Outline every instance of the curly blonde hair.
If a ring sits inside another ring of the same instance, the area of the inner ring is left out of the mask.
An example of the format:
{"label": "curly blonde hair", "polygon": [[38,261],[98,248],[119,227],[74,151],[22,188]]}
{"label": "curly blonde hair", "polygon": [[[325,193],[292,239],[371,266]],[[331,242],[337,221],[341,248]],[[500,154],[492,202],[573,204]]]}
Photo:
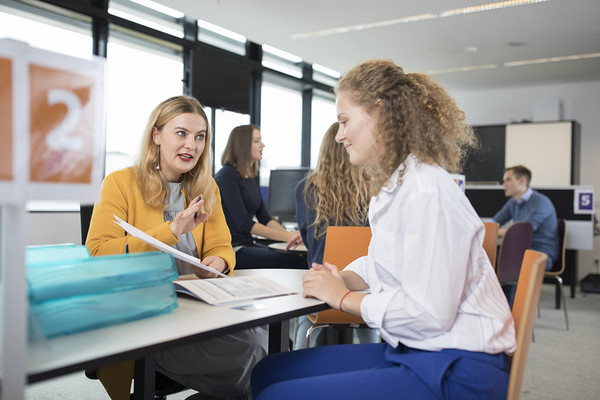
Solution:
{"label": "curly blonde hair", "polygon": [[372,175],[373,190],[379,190],[411,152],[422,162],[439,166],[450,172],[459,172],[466,151],[478,143],[470,125],[466,123],[464,114],[444,89],[425,74],[415,73],[405,74],[401,67],[388,60],[372,60],[360,64],[347,72],[340,80],[336,88],[336,94],[344,93],[349,96],[352,102],[362,107],[376,118],[376,149],[379,156],[369,166],[373,168]]}
{"label": "curly blonde hair", "polygon": [[304,199],[308,207],[314,209],[316,214],[315,219],[311,225],[315,226],[314,233],[315,239],[324,236],[329,225],[336,226],[344,225],[361,226],[366,224],[368,217],[368,208],[370,200],[368,178],[363,167],[351,164],[347,153],[343,146],[334,140],[339,127],[337,122],[330,126],[323,138],[316,168],[308,175],[304,191]]}
{"label": "curly blonde hair", "polygon": [[139,178],[139,184],[145,203],[154,208],[165,208],[170,194],[168,182],[160,170],[156,168],[159,164],[160,156],[160,148],[154,143],[152,133],[154,126],[160,131],[168,121],[181,114],[188,113],[200,115],[206,122],[205,148],[196,165],[189,171],[182,175],[182,185],[187,205],[201,193],[204,200],[204,211],[210,215],[216,206],[216,194],[214,189],[211,168],[210,140],[211,136],[208,119],[201,105],[195,98],[188,96],[174,96],[160,103],[151,113],[145,128],[140,151],[134,164],[134,168]]}

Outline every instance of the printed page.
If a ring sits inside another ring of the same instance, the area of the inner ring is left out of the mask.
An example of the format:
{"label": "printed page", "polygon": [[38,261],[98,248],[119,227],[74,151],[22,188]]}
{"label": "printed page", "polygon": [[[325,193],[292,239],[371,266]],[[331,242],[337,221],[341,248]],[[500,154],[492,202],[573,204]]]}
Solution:
{"label": "printed page", "polygon": [[188,280],[178,280],[174,282],[176,291],[188,294],[204,301],[209,304],[214,305],[231,302],[277,296],[296,293],[292,290],[264,277],[250,276],[242,276],[238,277],[231,277],[225,280],[220,278]]}
{"label": "printed page", "polygon": [[129,224],[115,215],[113,215],[116,220],[114,222],[123,228],[129,234],[149,244],[166,253],[172,254],[175,257],[188,263],[223,277],[229,278],[228,276],[212,268],[202,264],[199,259],[188,254],[186,254],[162,242]]}

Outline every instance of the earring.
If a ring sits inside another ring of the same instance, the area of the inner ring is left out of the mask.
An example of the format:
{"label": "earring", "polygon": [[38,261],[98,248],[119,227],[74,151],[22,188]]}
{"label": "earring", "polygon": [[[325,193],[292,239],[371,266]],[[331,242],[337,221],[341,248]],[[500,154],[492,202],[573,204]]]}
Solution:
{"label": "earring", "polygon": [[[160,159],[160,145],[157,144],[157,148],[159,157]],[[155,168],[156,168],[157,171],[161,170],[160,169],[160,164],[157,164]]]}

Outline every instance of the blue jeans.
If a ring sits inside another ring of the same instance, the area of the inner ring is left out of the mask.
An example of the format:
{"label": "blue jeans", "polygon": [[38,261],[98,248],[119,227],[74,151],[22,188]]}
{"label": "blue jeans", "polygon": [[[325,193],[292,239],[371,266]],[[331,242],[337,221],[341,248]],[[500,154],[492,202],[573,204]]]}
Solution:
{"label": "blue jeans", "polygon": [[415,399],[459,399],[463,400],[496,399],[506,400],[509,376],[509,361],[505,354],[495,355],[451,349],[434,352],[413,349],[400,346],[395,350],[385,343],[326,346],[270,355],[259,362],[252,372],[251,383],[254,400],[278,399],[295,400],[318,399],[390,399],[394,398]]}
{"label": "blue jeans", "polygon": [[299,254],[291,252],[283,252],[269,249],[267,246],[260,243],[250,245],[245,245],[236,252],[236,269],[276,268],[305,269],[307,268],[306,260]]}

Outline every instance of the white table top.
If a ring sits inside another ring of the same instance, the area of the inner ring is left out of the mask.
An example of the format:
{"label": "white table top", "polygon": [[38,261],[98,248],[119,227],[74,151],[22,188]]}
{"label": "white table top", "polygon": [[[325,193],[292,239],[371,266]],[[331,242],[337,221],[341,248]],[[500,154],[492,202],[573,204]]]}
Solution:
{"label": "white table top", "polygon": [[268,244],[268,247],[275,250],[295,252],[307,252],[308,250],[304,244],[301,244],[296,247],[297,248],[286,250],[287,242],[274,242],[276,243],[272,243]]}
{"label": "white table top", "polygon": [[[199,300],[178,296],[179,307],[167,314],[109,327],[54,338],[29,344],[28,349],[27,372],[30,382],[34,382],[91,367],[95,367],[138,357],[148,353],[251,327],[284,320],[296,316],[329,308],[326,304],[315,299],[304,298],[298,294],[252,301],[261,308],[243,311],[232,309],[231,305],[219,307],[211,306]],[[306,270],[279,269],[257,269],[253,270],[234,271],[234,275],[263,275],[283,285],[300,292],[302,288],[301,279]]]}

